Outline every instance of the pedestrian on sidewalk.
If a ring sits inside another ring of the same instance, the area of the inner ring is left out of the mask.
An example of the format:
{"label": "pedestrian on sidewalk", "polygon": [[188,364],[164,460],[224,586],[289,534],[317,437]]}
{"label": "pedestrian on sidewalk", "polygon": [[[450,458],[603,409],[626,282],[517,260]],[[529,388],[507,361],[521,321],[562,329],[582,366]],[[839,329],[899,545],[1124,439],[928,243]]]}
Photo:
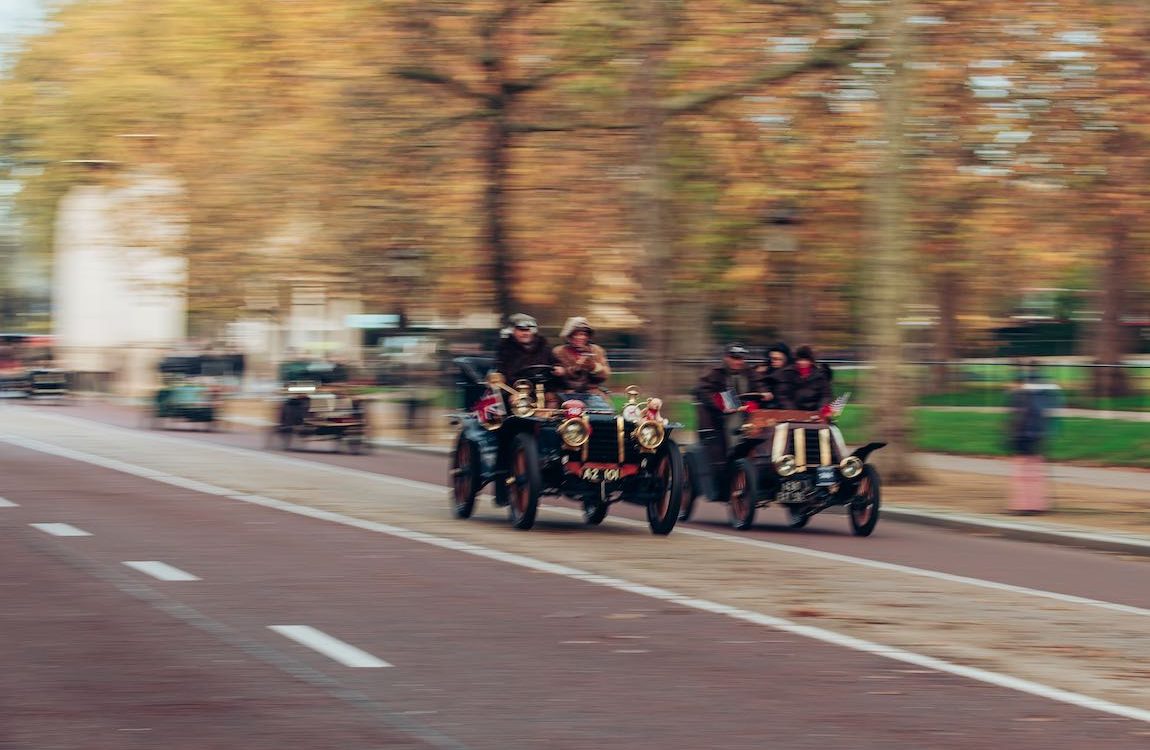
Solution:
{"label": "pedestrian on sidewalk", "polygon": [[1014,458],[1014,465],[1008,511],[1020,515],[1040,514],[1052,510],[1043,456],[1045,445],[1051,431],[1052,399],[1051,384],[1042,383],[1035,363],[1026,366],[1019,366],[1019,376],[1010,397],[1009,441]]}

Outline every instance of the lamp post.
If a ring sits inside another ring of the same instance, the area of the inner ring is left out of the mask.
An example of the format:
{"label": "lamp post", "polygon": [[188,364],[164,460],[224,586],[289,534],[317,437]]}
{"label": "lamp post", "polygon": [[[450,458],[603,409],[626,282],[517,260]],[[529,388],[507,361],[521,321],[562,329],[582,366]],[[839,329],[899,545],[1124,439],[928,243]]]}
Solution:
{"label": "lamp post", "polygon": [[784,338],[796,344],[807,339],[807,317],[806,301],[802,299],[799,288],[800,268],[797,229],[802,223],[795,203],[788,201],[770,209],[762,216],[765,227],[764,247],[768,276],[776,276],[784,292],[778,296],[782,301],[784,309],[781,319],[781,327]]}

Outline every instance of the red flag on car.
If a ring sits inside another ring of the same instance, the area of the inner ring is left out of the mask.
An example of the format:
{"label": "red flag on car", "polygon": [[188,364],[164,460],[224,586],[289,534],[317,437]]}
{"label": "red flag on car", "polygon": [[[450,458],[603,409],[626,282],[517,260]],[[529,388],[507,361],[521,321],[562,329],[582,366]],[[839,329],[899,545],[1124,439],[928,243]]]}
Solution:
{"label": "red flag on car", "polygon": [[487,422],[491,422],[506,416],[506,409],[502,397],[493,389],[489,389],[475,404],[474,410],[481,421]]}

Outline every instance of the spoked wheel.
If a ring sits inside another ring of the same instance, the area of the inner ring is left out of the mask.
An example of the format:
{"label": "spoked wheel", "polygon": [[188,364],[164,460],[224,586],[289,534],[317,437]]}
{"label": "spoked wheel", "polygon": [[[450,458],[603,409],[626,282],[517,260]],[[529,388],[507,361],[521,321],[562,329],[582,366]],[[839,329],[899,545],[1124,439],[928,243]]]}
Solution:
{"label": "spoked wheel", "polygon": [[868,537],[873,531],[879,519],[881,500],[881,479],[876,469],[867,463],[864,467],[864,472],[860,480],[856,496],[849,506],[849,518],[853,536]]}
{"label": "spoked wheel", "polygon": [[452,486],[453,510],[455,517],[463,519],[470,518],[473,513],[477,495],[479,490],[479,458],[476,444],[461,434],[458,440],[453,456],[449,478]]}
{"label": "spoked wheel", "polygon": [[509,486],[509,516],[514,528],[525,530],[532,528],[536,518],[542,487],[542,480],[536,444],[532,435],[521,433],[515,437],[512,449],[511,466],[511,477],[512,482]]}
{"label": "spoked wheel", "polygon": [[684,522],[689,520],[693,512],[696,499],[700,493],[698,485],[697,458],[692,451],[687,451],[683,456],[684,475],[682,483],[681,499],[678,520]]}
{"label": "spoked wheel", "polygon": [[654,496],[647,503],[647,516],[651,533],[658,535],[668,535],[673,529],[680,515],[685,474],[682,452],[675,442],[669,439],[664,443],[657,461],[655,480],[656,484]]}
{"label": "spoked wheel", "polygon": [[600,499],[584,501],[583,508],[584,521],[588,525],[594,526],[603,523],[609,512],[609,504]]}
{"label": "spoked wheel", "polygon": [[746,530],[752,527],[755,518],[757,498],[757,477],[755,465],[749,459],[741,459],[732,466],[729,487],[728,512],[732,527],[738,530]]}

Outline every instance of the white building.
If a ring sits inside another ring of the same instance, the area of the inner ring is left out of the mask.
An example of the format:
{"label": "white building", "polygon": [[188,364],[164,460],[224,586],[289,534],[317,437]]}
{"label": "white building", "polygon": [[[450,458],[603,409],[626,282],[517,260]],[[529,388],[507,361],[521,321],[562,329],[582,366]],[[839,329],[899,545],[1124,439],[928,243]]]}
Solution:
{"label": "white building", "polygon": [[53,323],[57,344],[57,357],[62,366],[83,373],[110,373],[123,391],[135,395],[152,387],[154,366],[161,354],[183,340],[186,334],[187,265],[182,253],[188,234],[180,203],[185,193],[180,183],[155,169],[139,169],[74,186],[60,201],[56,221],[53,291]]}

